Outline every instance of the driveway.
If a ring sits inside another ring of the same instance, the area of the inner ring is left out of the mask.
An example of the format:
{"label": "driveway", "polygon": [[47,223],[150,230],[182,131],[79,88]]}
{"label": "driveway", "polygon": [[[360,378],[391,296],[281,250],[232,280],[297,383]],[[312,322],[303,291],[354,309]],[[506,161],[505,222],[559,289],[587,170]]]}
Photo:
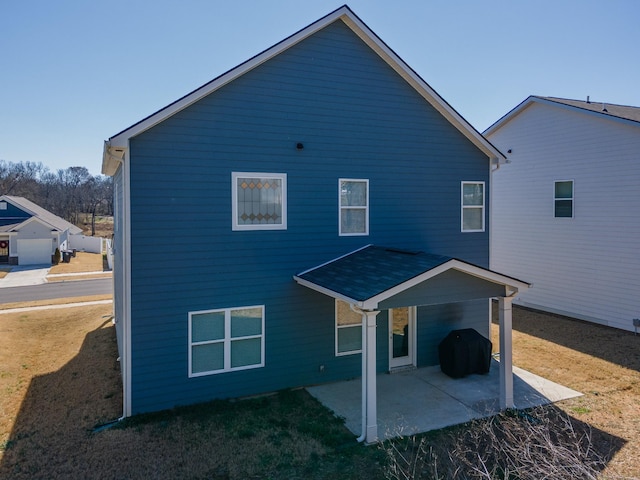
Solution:
{"label": "driveway", "polygon": [[46,277],[52,265],[29,265],[27,266],[14,266],[5,278],[0,279],[0,288],[38,285],[46,283]]}

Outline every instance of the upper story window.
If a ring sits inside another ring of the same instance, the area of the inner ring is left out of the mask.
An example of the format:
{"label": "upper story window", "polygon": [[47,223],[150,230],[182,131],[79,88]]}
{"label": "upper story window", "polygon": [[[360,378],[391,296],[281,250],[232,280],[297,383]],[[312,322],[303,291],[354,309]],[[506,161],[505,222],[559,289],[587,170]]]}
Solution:
{"label": "upper story window", "polygon": [[567,181],[556,181],[554,187],[554,216],[557,218],[573,218],[573,209],[574,191],[573,180],[569,180]]}
{"label": "upper story window", "polygon": [[469,182],[463,181],[461,188],[461,203],[462,207],[461,216],[461,228],[462,232],[483,232],[485,229],[485,182]]}
{"label": "upper story window", "polygon": [[286,203],[287,191],[287,175],[275,173],[232,172],[232,202],[233,230],[270,230],[287,228],[287,207]]}
{"label": "upper story window", "polygon": [[264,354],[264,306],[254,306],[194,312],[189,312],[189,376],[192,377],[261,367],[265,365]]}
{"label": "upper story window", "polygon": [[0,210],[7,210],[7,203],[3,201],[4,202],[0,202]]}
{"label": "upper story window", "polygon": [[369,235],[369,181],[366,179],[339,179],[339,235],[343,236],[354,235]]}

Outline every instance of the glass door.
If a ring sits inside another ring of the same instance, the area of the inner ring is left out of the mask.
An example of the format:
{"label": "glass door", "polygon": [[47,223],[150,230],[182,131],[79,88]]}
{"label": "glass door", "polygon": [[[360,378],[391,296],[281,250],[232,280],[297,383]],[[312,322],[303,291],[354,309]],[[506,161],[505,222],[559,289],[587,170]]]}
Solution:
{"label": "glass door", "polygon": [[389,310],[389,369],[415,365],[415,307],[404,307]]}

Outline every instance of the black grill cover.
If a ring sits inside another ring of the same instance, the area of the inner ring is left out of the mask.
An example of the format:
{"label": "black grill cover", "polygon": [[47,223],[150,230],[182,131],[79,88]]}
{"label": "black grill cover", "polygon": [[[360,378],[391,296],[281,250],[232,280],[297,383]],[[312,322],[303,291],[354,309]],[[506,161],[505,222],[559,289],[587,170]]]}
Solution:
{"label": "black grill cover", "polygon": [[452,378],[461,378],[469,374],[487,374],[490,370],[492,342],[473,329],[452,330],[439,344],[439,358],[441,371]]}

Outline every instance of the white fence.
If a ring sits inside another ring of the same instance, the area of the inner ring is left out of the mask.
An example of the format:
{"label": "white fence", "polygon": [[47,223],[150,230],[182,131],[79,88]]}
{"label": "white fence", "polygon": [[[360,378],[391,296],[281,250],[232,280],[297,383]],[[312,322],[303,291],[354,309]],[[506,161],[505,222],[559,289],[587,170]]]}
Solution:
{"label": "white fence", "polygon": [[80,251],[91,253],[103,253],[103,237],[96,237],[81,235],[70,235],[69,238],[69,243],[68,248],[72,250],[74,249]]}
{"label": "white fence", "polygon": [[113,257],[114,257],[112,245],[112,241],[110,239],[106,239],[106,254],[108,265],[109,270],[113,270]]}

